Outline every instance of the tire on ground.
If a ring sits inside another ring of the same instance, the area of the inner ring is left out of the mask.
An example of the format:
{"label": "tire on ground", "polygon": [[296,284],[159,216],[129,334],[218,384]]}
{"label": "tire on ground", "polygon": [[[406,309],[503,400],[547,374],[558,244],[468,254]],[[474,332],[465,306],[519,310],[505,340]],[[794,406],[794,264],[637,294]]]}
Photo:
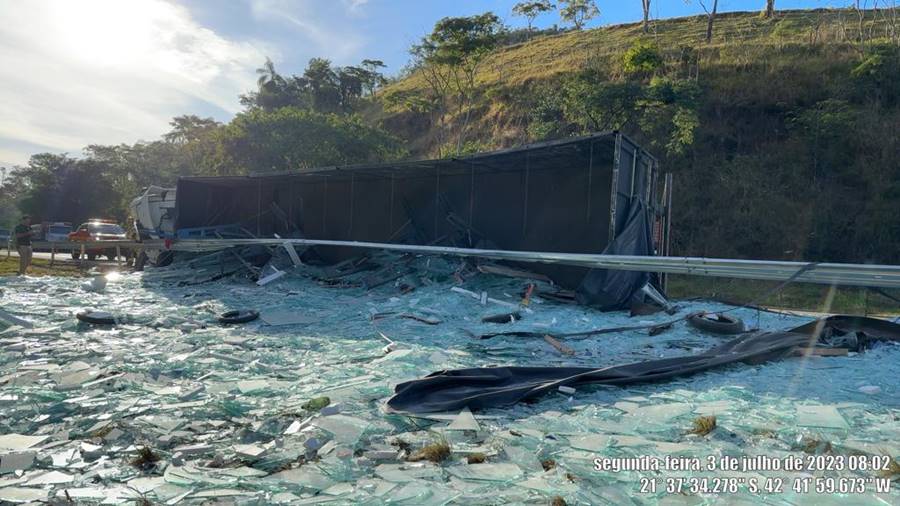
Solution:
{"label": "tire on ground", "polygon": [[704,313],[700,312],[688,316],[687,320],[690,325],[700,330],[714,334],[728,335],[739,334],[745,332],[745,327],[743,321],[738,318],[719,313]]}
{"label": "tire on ground", "polygon": [[116,324],[116,319],[112,314],[101,311],[85,311],[76,315],[77,319],[82,322],[99,325],[112,325]]}
{"label": "tire on ground", "polygon": [[224,313],[217,318],[220,324],[235,324],[246,323],[255,320],[259,317],[259,312],[252,310],[237,310]]}

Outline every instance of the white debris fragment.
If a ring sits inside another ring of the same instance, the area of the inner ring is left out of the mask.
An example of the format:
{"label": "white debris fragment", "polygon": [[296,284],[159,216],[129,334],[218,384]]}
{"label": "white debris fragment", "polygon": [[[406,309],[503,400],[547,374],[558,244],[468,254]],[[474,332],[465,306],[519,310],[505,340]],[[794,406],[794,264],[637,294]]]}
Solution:
{"label": "white debris fragment", "polygon": [[6,450],[21,451],[26,450],[34,446],[39,444],[49,438],[49,436],[33,436],[17,434],[8,434],[4,435],[0,435],[0,450]]}
{"label": "white debris fragment", "polygon": [[462,410],[452,422],[447,426],[446,430],[467,431],[479,431],[481,428],[468,406]]}
{"label": "white debris fragment", "polygon": [[236,454],[241,456],[253,458],[259,457],[261,455],[266,452],[266,449],[260,446],[251,444],[237,444],[232,446],[232,447]]}

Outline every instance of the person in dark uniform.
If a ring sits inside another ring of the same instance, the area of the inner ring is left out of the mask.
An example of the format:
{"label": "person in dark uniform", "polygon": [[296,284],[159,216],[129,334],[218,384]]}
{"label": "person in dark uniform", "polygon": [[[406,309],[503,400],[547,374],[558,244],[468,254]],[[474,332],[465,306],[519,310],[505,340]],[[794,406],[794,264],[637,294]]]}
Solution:
{"label": "person in dark uniform", "polygon": [[31,238],[34,233],[31,227],[31,217],[25,214],[19,224],[15,227],[14,232],[18,255],[19,255],[19,275],[24,275],[32,259],[32,251]]}

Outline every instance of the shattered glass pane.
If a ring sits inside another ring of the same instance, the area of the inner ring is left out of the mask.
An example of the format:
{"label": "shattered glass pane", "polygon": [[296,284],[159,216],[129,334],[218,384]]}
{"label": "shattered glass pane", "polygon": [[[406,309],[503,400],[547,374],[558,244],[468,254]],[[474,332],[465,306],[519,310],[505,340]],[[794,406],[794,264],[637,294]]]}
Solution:
{"label": "shattered glass pane", "polygon": [[[456,280],[462,264],[455,259],[419,258],[405,277],[366,291],[364,271],[327,283],[320,269],[285,267],[287,274],[263,286],[239,278],[189,284],[211,278],[219,267],[214,262],[191,268],[184,263],[110,280],[102,291],[87,290],[79,280],[59,278],[0,278],[3,310],[21,321],[0,323],[0,502],[23,503],[40,501],[121,504],[143,497],[155,504],[198,504],[218,498],[240,504],[404,504],[547,503],[558,495],[571,504],[701,504],[706,495],[640,491],[642,476],[728,476],[723,470],[661,473],[595,470],[594,458],[745,456],[884,455],[900,458],[900,345],[885,343],[851,356],[790,358],[766,364],[737,365],[663,383],[619,387],[578,387],[505,408],[410,416],[386,411],[384,404],[396,385],[440,370],[505,365],[598,367],[700,352],[723,341],[679,322],[658,336],[639,331],[559,340],[575,354],[566,354],[542,339],[508,336],[477,340],[471,336],[513,330],[559,333],[664,322],[697,310],[723,310],[727,306],[696,302],[682,304],[677,315],[629,316],[626,312],[602,313],[533,296],[526,310],[520,305],[524,281],[480,273]],[[725,497],[729,504],[762,504],[767,500],[825,503],[831,495],[811,493],[753,494],[745,487]],[[782,329],[804,323],[808,318],[742,309],[730,313],[761,329]],[[757,471],[743,474],[759,479],[802,476],[875,477],[875,472],[826,472]],[[872,490],[850,497],[860,504],[899,504],[896,482],[888,493]],[[238,326],[219,325],[216,316],[237,309],[258,309],[262,317]],[[87,308],[109,312],[125,323],[89,326],[73,316]],[[522,317],[505,323],[482,322],[482,318],[508,312],[517,307]],[[694,423],[701,416],[715,416],[716,425],[708,434],[696,434]]]}

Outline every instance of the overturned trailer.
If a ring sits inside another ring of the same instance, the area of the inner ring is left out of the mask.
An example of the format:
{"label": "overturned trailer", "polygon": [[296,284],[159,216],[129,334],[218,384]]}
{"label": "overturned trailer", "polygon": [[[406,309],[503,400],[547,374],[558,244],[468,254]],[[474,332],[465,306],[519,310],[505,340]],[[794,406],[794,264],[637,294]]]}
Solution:
{"label": "overturned trailer", "polygon": [[[329,240],[431,244],[524,251],[645,255],[668,254],[671,178],[662,176],[656,159],[626,136],[616,131],[455,158],[316,168],[289,172],[220,177],[183,177],[177,182],[176,225],[179,237],[214,237],[206,231],[237,229],[257,237],[302,237]],[[655,277],[637,272],[590,271],[582,267],[544,264],[528,266],[564,287],[578,289],[580,301],[602,308],[622,307],[624,301],[647,284],[660,285]],[[353,247],[317,247],[315,253],[325,262],[338,262],[361,254]]]}

